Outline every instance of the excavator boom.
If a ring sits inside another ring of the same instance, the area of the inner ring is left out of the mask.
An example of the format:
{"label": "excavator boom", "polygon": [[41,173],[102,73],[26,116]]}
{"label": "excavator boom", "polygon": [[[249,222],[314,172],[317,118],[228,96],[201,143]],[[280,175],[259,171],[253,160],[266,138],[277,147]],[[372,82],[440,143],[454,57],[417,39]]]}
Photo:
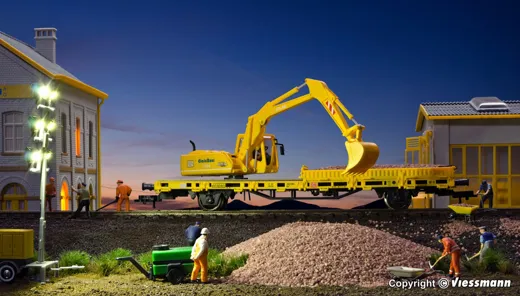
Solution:
{"label": "excavator boom", "polygon": [[[279,143],[274,135],[266,134],[266,128],[271,118],[314,99],[319,101],[338,127],[346,139],[345,146],[348,153],[348,163],[343,173],[351,175],[362,174],[374,166],[379,156],[379,149],[376,144],[362,141],[364,126],[357,123],[352,115],[333,92],[322,81],[311,79],[306,79],[304,84],[294,88],[281,96],[265,104],[256,114],[249,116],[245,132],[238,135],[234,155],[226,151],[202,150],[196,150],[194,143],[192,141],[193,151],[187,154],[181,155],[181,175],[186,176],[229,176],[233,178],[241,178],[245,175],[252,174],[277,173],[279,166],[279,162],[277,150],[277,146],[280,146],[280,155],[283,155],[283,144]],[[293,98],[304,86],[308,87],[309,93]],[[268,154],[267,143],[271,143],[272,155]],[[355,124],[351,126],[348,125],[345,116]]]}
{"label": "excavator boom", "polygon": [[[249,117],[242,143],[235,152],[236,157],[246,163],[248,159],[248,153],[257,147],[262,144],[263,139],[266,127],[270,119],[275,116],[310,101],[314,99],[318,100],[336,124],[341,131],[346,140],[345,144],[349,159],[344,174],[362,174],[375,165],[379,155],[379,148],[375,143],[365,142],[362,139],[362,132],[365,127],[357,123],[352,115],[335,94],[324,82],[317,80],[306,78],[304,84],[294,88],[272,101],[268,102],[255,114]],[[304,86],[308,87],[309,93],[289,100],[286,100],[299,92]],[[350,120],[355,123],[352,127],[349,126],[343,114]]]}

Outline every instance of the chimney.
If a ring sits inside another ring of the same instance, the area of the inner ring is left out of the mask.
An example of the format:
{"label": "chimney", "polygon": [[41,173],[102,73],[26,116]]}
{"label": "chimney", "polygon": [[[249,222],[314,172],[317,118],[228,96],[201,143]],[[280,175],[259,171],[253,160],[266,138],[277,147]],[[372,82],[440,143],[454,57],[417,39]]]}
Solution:
{"label": "chimney", "polygon": [[46,58],[53,63],[56,63],[56,33],[57,29],[53,28],[34,28],[35,34],[36,51],[37,51]]}

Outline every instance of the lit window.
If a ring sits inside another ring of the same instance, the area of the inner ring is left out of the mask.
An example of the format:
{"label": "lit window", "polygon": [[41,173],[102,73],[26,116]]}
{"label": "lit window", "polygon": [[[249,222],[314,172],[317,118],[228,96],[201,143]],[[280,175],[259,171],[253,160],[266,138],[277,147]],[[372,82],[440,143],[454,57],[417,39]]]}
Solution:
{"label": "lit window", "polygon": [[23,141],[24,140],[23,133],[24,124],[22,112],[8,112],[3,114],[3,152],[24,152],[24,148]]}
{"label": "lit window", "polygon": [[75,136],[76,152],[76,156],[81,156],[81,141],[80,124],[80,119],[78,118],[76,118],[76,125]]}

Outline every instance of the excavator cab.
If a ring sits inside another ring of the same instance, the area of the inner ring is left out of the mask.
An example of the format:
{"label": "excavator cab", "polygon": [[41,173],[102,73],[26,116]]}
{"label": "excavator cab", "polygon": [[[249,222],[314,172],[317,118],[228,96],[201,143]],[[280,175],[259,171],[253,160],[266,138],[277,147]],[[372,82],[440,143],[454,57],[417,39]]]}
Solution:
{"label": "excavator cab", "polygon": [[[248,169],[248,173],[274,173],[278,172],[279,164],[278,155],[284,155],[285,151],[283,144],[278,143],[278,142],[274,135],[270,134],[265,134],[262,139],[262,142],[249,152],[248,157],[247,165]],[[241,145],[244,137],[241,133],[237,138],[237,143],[235,151],[239,151]],[[278,152],[278,145],[280,148],[280,154]]]}

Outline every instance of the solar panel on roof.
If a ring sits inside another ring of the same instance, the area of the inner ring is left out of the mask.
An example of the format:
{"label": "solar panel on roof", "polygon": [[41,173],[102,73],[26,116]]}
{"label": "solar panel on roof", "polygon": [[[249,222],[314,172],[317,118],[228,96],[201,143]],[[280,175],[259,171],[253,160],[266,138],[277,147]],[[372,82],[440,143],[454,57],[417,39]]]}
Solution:
{"label": "solar panel on roof", "polygon": [[476,110],[480,112],[483,111],[509,111],[509,108],[507,104],[501,100],[496,97],[475,97],[470,100],[470,105]]}

